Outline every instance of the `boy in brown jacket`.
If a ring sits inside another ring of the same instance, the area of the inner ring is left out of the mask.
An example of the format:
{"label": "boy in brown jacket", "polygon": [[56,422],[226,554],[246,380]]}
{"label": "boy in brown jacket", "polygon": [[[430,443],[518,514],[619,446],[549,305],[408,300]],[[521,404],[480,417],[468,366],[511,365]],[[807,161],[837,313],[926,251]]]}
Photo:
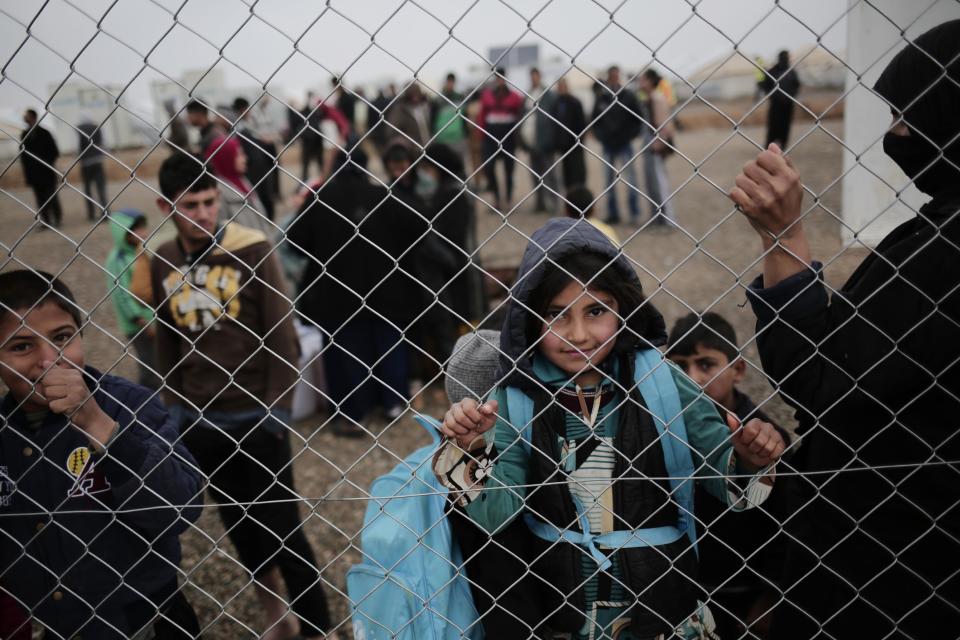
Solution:
{"label": "boy in brown jacket", "polygon": [[269,583],[274,567],[279,569],[287,585],[293,612],[301,621],[303,637],[320,637],[330,626],[328,609],[314,555],[302,529],[293,483],[288,430],[292,390],[299,376],[296,366],[298,347],[291,302],[286,296],[280,267],[264,234],[234,223],[218,224],[220,196],[216,181],[194,157],[176,153],[160,166],[158,208],[175,222],[178,236],[159,247],[151,264],[151,280],[158,318],[158,363],[165,376],[164,398],[172,414],[179,416],[184,441],[209,479],[211,492],[241,562],[257,582],[269,624],[274,624],[268,637],[292,636],[295,625],[285,620],[286,607],[262,586]]}

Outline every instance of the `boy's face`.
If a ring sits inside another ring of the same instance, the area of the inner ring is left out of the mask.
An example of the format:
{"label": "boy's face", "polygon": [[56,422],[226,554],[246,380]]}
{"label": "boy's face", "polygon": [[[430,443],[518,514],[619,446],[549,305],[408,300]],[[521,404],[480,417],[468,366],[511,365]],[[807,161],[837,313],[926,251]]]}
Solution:
{"label": "boy's face", "polygon": [[585,290],[580,282],[572,281],[551,301],[544,315],[544,321],[539,349],[549,361],[565,372],[577,377],[577,383],[584,385],[592,385],[599,382],[601,374],[590,366],[597,367],[611,354],[620,324],[618,314],[619,308],[616,299],[608,293],[592,289]]}
{"label": "boy's face", "polygon": [[47,400],[33,389],[50,365],[66,367],[72,365],[81,368],[85,365],[82,338],[73,317],[53,302],[47,302],[29,311],[21,310],[5,313],[0,323],[0,378],[17,401],[23,402],[22,409],[29,412],[47,408]]}
{"label": "boy's face", "polygon": [[695,351],[689,355],[670,354],[670,359],[682,368],[687,375],[700,386],[707,395],[717,403],[728,409],[733,409],[735,386],[742,381],[745,373],[745,363],[742,358],[737,358],[732,364],[724,352],[707,347],[702,344],[697,344]]}
{"label": "boy's face", "polygon": [[[179,195],[175,202],[175,212],[173,221],[181,238],[191,244],[205,244],[215,234],[219,215],[220,201],[220,193],[217,186],[194,192],[185,192]],[[161,211],[168,214],[174,209],[164,198],[158,198],[157,204]]]}

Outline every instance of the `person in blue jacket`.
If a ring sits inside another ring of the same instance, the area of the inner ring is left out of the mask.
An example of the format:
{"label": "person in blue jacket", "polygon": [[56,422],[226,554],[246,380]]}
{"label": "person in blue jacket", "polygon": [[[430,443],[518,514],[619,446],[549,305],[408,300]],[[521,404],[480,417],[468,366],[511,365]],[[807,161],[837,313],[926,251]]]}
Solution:
{"label": "person in blue jacket", "polygon": [[121,638],[142,637],[167,638],[196,637],[199,627],[195,614],[178,587],[177,576],[181,553],[178,536],[201,514],[203,482],[189,453],[179,442],[176,426],[153,391],[85,365],[81,312],[69,289],[51,274],[19,269],[0,274],[0,378],[9,391],[0,403],[0,588],[15,598],[47,632],[45,637]]}

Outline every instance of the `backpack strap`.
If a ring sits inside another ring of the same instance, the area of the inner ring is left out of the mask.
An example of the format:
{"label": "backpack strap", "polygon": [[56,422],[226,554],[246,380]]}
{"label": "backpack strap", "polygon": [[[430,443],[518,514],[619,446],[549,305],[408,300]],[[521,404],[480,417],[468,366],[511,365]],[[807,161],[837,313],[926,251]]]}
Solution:
{"label": "backpack strap", "polygon": [[660,436],[660,440],[673,497],[679,506],[678,527],[686,531],[692,543],[696,543],[696,530],[693,512],[694,479],[695,471],[687,435],[678,389],[668,364],[657,349],[637,351],[635,363],[635,380]]}

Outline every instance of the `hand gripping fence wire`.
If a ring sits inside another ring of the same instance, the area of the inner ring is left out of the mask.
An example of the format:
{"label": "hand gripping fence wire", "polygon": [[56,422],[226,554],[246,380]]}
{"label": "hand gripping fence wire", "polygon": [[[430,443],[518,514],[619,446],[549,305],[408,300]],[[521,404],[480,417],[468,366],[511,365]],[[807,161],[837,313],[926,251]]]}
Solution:
{"label": "hand gripping fence wire", "polygon": [[[0,230],[0,379],[0,638],[336,637],[345,638],[921,638],[950,636],[960,621],[960,504],[956,426],[960,362],[957,125],[959,5],[954,0],[744,3],[520,1],[344,3],[40,0],[2,6]],[[497,417],[478,449],[425,434],[417,423],[463,428]],[[543,276],[575,285],[540,301]],[[653,366],[623,375],[641,345]],[[501,402],[480,420],[475,400]],[[683,473],[667,459],[677,451],[691,462]]]}

